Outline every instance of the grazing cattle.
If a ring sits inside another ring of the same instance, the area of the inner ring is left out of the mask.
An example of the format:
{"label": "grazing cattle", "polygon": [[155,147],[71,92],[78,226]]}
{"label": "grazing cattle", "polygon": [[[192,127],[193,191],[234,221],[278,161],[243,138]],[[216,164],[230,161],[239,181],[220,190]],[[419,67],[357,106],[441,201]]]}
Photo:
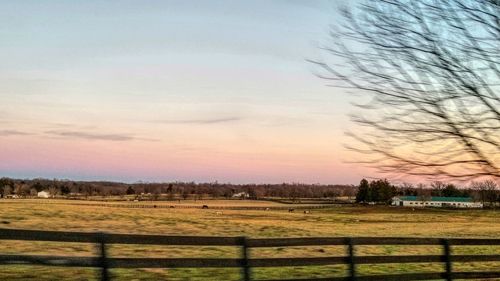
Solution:
{"label": "grazing cattle", "polygon": [[202,209],[208,209],[208,205],[204,205],[203,204]]}
{"label": "grazing cattle", "polygon": [[170,208],[175,208],[175,206],[174,205],[170,205]]}
{"label": "grazing cattle", "polygon": [[265,211],[269,211],[271,209],[269,208],[265,208]]}
{"label": "grazing cattle", "polygon": [[221,215],[224,213],[222,211],[218,211],[217,210],[216,215]]}
{"label": "grazing cattle", "polygon": [[293,208],[289,208],[288,211],[289,213],[294,212],[294,209]]}
{"label": "grazing cattle", "polygon": [[303,213],[306,214],[310,214],[310,211],[308,210],[304,210]]}

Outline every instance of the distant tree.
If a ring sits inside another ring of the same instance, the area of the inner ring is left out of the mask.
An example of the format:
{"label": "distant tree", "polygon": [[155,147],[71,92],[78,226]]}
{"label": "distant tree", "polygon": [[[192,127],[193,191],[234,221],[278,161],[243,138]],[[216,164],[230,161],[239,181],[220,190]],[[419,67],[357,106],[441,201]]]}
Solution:
{"label": "distant tree", "polygon": [[443,191],[446,186],[446,185],[444,182],[440,181],[435,181],[430,184],[432,190],[431,195],[434,196],[444,196]]}
{"label": "distant tree", "polygon": [[233,190],[235,189],[226,188],[223,194],[223,196],[227,199],[228,199],[232,197],[235,191]]}
{"label": "distant tree", "polygon": [[147,194],[151,194],[153,191],[154,189],[151,185],[147,184],[149,185],[145,185],[144,188],[144,193]]}
{"label": "distant tree", "polygon": [[490,204],[494,204],[496,201],[500,200],[500,196],[499,187],[497,183],[491,180],[486,180],[482,182],[485,187],[486,193],[486,199]]}
{"label": "distant tree", "polygon": [[498,186],[494,181],[490,180],[484,180],[486,181],[476,182],[472,182],[471,184],[471,188],[476,191],[479,196],[480,201],[484,204],[484,203],[489,202],[487,203],[492,204],[497,201],[498,197],[498,191],[497,193]]}
{"label": "distant tree", "polygon": [[19,183],[15,183],[14,186],[14,193],[19,196],[21,197],[25,197],[29,195],[30,193],[30,186],[23,182]]}
{"label": "distant tree", "polygon": [[81,185],[81,190],[83,194],[84,194],[86,198],[89,196],[95,195],[94,194],[94,192],[92,184],[88,183],[85,183]]}
{"label": "distant tree", "polygon": [[166,192],[168,193],[172,193],[173,191],[173,184],[171,183],[169,184],[168,185]]}
{"label": "distant tree", "polygon": [[7,196],[5,195],[9,195],[12,193],[12,189],[14,185],[14,181],[12,179],[6,178],[0,178],[0,198]]}
{"label": "distant tree", "polygon": [[335,199],[335,198],[340,196],[340,191],[332,190],[328,189],[330,190],[327,190],[323,192],[323,196],[321,197],[328,198]]}
{"label": "distant tree", "polygon": [[356,196],[356,202],[360,203],[361,202],[367,202],[371,201],[370,191],[369,184],[367,180],[366,179],[362,179],[358,188],[358,190]]}
{"label": "distant tree", "polygon": [[60,191],[61,195],[67,195],[69,194],[71,190],[70,191],[70,187],[67,183],[63,183],[60,187]]}
{"label": "distant tree", "polygon": [[458,189],[455,185],[451,184],[447,184],[443,190],[442,191],[442,195],[446,197],[458,197],[463,196],[463,192]]}
{"label": "distant tree", "polygon": [[152,199],[155,201],[157,201],[160,197],[160,189],[158,188],[154,188],[156,189],[153,189],[152,195]]}
{"label": "distant tree", "polygon": [[44,187],[39,181],[35,181],[33,185],[32,184],[32,188],[36,189],[36,191],[41,191],[45,188]]}
{"label": "distant tree", "polygon": [[167,200],[171,201],[175,200],[175,194],[172,189],[171,191],[167,193]]}
{"label": "distant tree", "polygon": [[182,197],[185,201],[186,200],[189,198],[189,193],[187,189],[184,189],[182,193]]}
{"label": "distant tree", "polygon": [[60,189],[56,186],[53,185],[48,188],[48,191],[51,197],[54,197],[60,194]]}
{"label": "distant tree", "polygon": [[14,181],[12,179],[8,178],[0,178],[0,188],[7,186],[10,186],[12,188],[14,185]]}
{"label": "distant tree", "polygon": [[399,195],[407,196],[412,195],[416,195],[416,190],[413,184],[409,183],[403,183],[399,188],[398,196]]}
{"label": "distant tree", "polygon": [[370,184],[370,188],[372,196],[372,200],[375,202],[385,203],[386,204],[391,202],[393,197],[396,195],[396,188],[392,185],[385,179],[384,180],[380,180],[372,181]]}
{"label": "distant tree", "polygon": [[129,195],[135,194],[135,191],[133,187],[129,185],[126,191],[126,194]]}
{"label": "distant tree", "polygon": [[288,196],[290,200],[291,198],[292,202],[295,202],[299,197],[300,199],[300,193],[297,187],[295,186],[288,186],[288,191],[289,189]]}
{"label": "distant tree", "polygon": [[246,196],[244,195],[248,194],[248,198],[254,200],[258,199],[260,195],[260,193],[258,189],[254,188],[247,188],[245,192],[247,193],[242,196],[243,199],[247,199],[245,198]]}
{"label": "distant tree", "polygon": [[78,194],[81,193],[79,184],[76,182],[72,182],[71,185],[70,189],[70,193],[74,194]]}
{"label": "distant tree", "polygon": [[7,186],[4,186],[3,190],[3,194],[4,196],[11,195],[13,191],[13,188],[9,185],[5,185]]}
{"label": "distant tree", "polygon": [[374,202],[387,204],[391,202],[393,197],[397,195],[397,191],[396,187],[389,183],[386,179],[382,180],[383,179],[376,180],[369,182],[363,178],[360,183],[356,197],[356,202]]}

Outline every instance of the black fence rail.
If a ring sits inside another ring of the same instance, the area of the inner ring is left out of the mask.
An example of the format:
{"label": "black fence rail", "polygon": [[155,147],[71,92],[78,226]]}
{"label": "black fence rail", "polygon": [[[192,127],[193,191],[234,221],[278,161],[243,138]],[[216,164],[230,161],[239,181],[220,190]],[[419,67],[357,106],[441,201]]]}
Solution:
{"label": "black fence rail", "polygon": [[[109,268],[242,268],[242,280],[251,281],[251,268],[266,267],[335,265],[342,264],[349,266],[348,277],[339,277],[300,279],[295,280],[305,281],[376,280],[430,280],[443,279],[447,280],[464,279],[479,279],[500,278],[500,270],[498,264],[489,271],[473,272],[453,272],[453,263],[464,262],[500,262],[500,253],[492,255],[452,255],[452,246],[500,246],[500,239],[455,239],[421,238],[364,237],[350,238],[337,237],[331,238],[295,238],[251,239],[243,237],[166,236],[158,235],[109,234],[103,233],[43,231],[8,229],[0,229],[0,240],[48,241],[63,242],[94,243],[98,245],[99,255],[94,257],[51,256],[43,255],[0,255],[0,265],[24,264],[54,266],[83,267],[89,267],[100,268],[101,280],[105,281],[110,280]],[[241,248],[241,258],[120,258],[108,256],[106,249],[108,244],[137,244],[179,246],[232,246]],[[346,246],[346,256],[295,258],[249,258],[249,248],[304,246],[334,246],[341,245]],[[355,256],[355,248],[360,245],[438,245],[442,247],[443,251],[442,255],[409,255],[387,256]],[[382,275],[369,275],[357,276],[357,265],[368,264],[387,264],[389,263],[401,264],[410,263],[442,263],[444,271],[435,273],[413,273]],[[258,281],[274,281],[278,280],[265,280],[261,279]]]}

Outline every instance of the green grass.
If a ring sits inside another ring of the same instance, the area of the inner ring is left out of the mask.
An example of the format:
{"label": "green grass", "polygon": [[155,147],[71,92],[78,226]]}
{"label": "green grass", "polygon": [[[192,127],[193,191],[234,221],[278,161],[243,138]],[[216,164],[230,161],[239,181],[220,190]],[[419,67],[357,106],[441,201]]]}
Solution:
{"label": "green grass", "polygon": [[[406,209],[387,207],[334,207],[330,209],[314,210],[309,214],[279,211],[224,210],[222,215],[217,215],[215,210],[189,209],[136,209],[86,206],[82,204],[74,205],[59,201],[43,205],[35,201],[4,201],[0,202],[0,217],[1,227],[13,228],[70,231],[101,231],[117,233],[184,235],[270,237],[365,236],[499,238],[500,234],[500,212],[491,210]],[[118,280],[239,280],[241,271],[237,269],[115,269],[110,273]],[[109,250],[110,256],[125,257],[239,257],[239,249],[231,247],[179,247],[136,245],[112,245]],[[98,278],[98,271],[94,269],[66,268],[18,265],[0,267],[0,279],[5,280],[92,280]],[[69,243],[14,241],[0,241],[0,254],[40,254],[89,256],[97,254],[94,245],[79,243]],[[261,268],[253,269],[254,278],[294,278],[344,276],[347,271],[346,266],[311,266],[294,268]],[[316,247],[286,247],[251,249],[251,257],[313,257],[346,255],[346,248],[339,246],[320,246]],[[356,253],[360,255],[408,255],[441,254],[440,247],[414,246],[359,246]],[[442,264],[389,264],[374,266],[359,266],[360,274],[443,271]],[[499,254],[500,247],[479,246],[452,247],[455,254]],[[455,265],[455,270],[490,270],[500,267],[500,263],[464,263]],[[243,204],[252,205],[251,200]],[[260,207],[264,202],[256,202]],[[227,205],[231,202],[219,202]]]}

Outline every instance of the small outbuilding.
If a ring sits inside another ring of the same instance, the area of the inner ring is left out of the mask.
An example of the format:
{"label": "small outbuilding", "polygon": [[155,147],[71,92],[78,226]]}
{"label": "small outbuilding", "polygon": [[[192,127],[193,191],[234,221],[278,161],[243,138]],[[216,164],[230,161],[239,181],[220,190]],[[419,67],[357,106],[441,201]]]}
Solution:
{"label": "small outbuilding", "polygon": [[411,207],[436,207],[459,208],[482,208],[483,204],[479,202],[474,202],[471,197],[436,197],[414,196],[400,196],[393,198],[392,205],[396,206]]}
{"label": "small outbuilding", "polygon": [[37,193],[37,197],[42,198],[49,198],[50,196],[49,192],[45,191],[41,191]]}
{"label": "small outbuilding", "polygon": [[233,197],[234,198],[248,198],[250,197],[249,193],[245,192],[241,192],[233,194],[232,198]]}

